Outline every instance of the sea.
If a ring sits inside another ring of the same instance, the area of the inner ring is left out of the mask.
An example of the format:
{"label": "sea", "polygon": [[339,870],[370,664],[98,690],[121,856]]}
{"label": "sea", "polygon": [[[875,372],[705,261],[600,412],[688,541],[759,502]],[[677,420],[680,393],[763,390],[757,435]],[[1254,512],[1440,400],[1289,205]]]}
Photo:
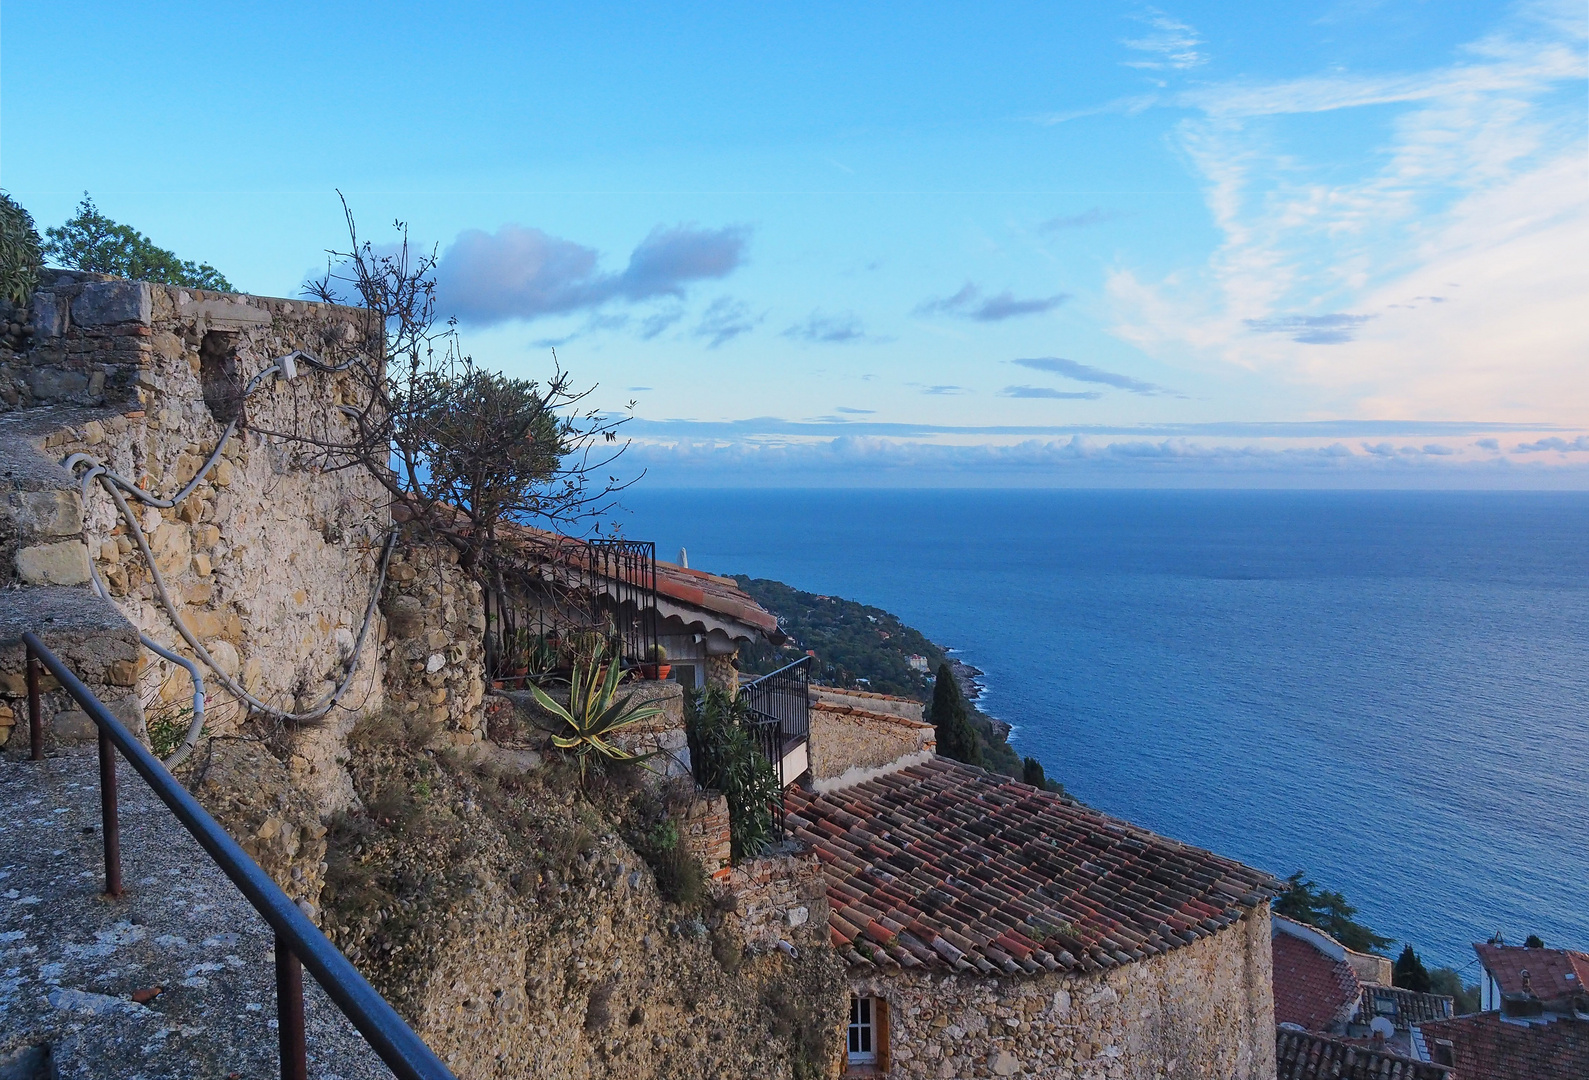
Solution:
{"label": "sea", "polygon": [[1283,876],[1298,870],[1359,908],[1358,920],[1477,982],[1472,945],[1499,932],[1512,944],[1537,933],[1548,945],[1589,949],[1589,493],[633,489],[624,495],[623,531],[698,569],[765,577],[886,608],[985,673],[981,709],[1013,725],[1012,742],[1085,803],[1158,832]]}

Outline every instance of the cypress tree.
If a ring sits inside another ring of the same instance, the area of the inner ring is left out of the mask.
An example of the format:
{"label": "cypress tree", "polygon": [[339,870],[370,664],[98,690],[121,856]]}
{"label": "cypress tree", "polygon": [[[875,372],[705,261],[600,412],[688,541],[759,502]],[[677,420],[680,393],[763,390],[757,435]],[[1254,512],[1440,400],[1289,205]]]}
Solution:
{"label": "cypress tree", "polygon": [[1393,970],[1393,984],[1398,987],[1422,993],[1430,993],[1432,984],[1430,974],[1410,944],[1405,946],[1403,951],[1395,962]]}
{"label": "cypress tree", "polygon": [[1046,788],[1046,778],[1042,764],[1034,757],[1029,756],[1024,758],[1022,765],[1022,782],[1042,790]]}
{"label": "cypress tree", "polygon": [[982,764],[980,745],[975,731],[969,721],[963,696],[948,664],[943,662],[938,669],[931,709],[931,720],[936,729],[937,754],[975,766]]}

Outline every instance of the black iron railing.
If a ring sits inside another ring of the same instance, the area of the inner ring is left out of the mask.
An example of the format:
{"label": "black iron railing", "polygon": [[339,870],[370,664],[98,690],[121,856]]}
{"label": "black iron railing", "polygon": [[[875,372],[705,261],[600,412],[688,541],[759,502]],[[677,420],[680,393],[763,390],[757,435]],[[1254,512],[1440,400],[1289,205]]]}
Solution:
{"label": "black iron railing", "polygon": [[485,652],[490,679],[517,686],[529,678],[567,669],[575,658],[589,654],[598,642],[608,657],[616,656],[626,668],[652,663],[658,635],[656,548],[653,542],[616,539],[580,540],[557,538],[522,547],[522,564],[504,573],[499,586],[488,591]]}
{"label": "black iron railing", "polygon": [[[814,659],[810,655],[740,686],[740,695],[749,712],[757,743],[772,766],[782,789],[799,777],[785,776],[785,758],[808,739],[810,709],[809,692],[810,670]],[[782,805],[778,809],[778,831],[782,835]]]}
{"label": "black iron railing", "polygon": [[143,745],[137,741],[75,674],[32,633],[25,633],[31,759],[42,759],[41,669],[47,669],[97,726],[105,866],[106,893],[114,899],[122,894],[116,779],[116,751],[121,753],[270,926],[275,936],[278,1035],[282,1080],[308,1080],[301,969],[304,965],[399,1080],[453,1080],[453,1075],[341,953]]}

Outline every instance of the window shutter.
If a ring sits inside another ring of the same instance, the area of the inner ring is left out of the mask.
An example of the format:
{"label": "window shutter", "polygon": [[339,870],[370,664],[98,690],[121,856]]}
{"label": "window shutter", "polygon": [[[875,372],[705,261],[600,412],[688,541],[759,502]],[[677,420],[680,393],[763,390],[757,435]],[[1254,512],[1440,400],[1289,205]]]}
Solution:
{"label": "window shutter", "polygon": [[889,1072],[891,1062],[890,1029],[889,1020],[889,1006],[887,1000],[878,996],[873,1001],[874,1046],[876,1053],[876,1068],[879,1073]]}

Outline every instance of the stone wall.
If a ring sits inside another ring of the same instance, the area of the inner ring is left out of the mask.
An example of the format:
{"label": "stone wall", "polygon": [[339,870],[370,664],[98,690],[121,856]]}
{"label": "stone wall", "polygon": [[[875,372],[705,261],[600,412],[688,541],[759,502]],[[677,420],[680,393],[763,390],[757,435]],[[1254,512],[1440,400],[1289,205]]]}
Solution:
{"label": "stone wall", "polygon": [[810,852],[767,855],[743,861],[728,874],[727,883],[736,903],[735,914],[740,935],[754,949],[778,948],[785,944],[797,949],[828,944],[828,906],[825,881],[819,861]]}
{"label": "stone wall", "polygon": [[943,1079],[1021,1076],[1077,1080],[1269,1080],[1275,1075],[1274,1024],[1269,947],[1270,921],[1267,904],[1222,932],[1169,952],[1099,974],[994,977],[850,971],[852,993],[882,997],[889,1002],[889,1050],[893,1076]]}
{"label": "stone wall", "polygon": [[675,811],[683,840],[687,849],[702,865],[711,879],[720,882],[725,881],[730,877],[732,849],[729,812],[726,796],[703,792]]}
{"label": "stone wall", "polygon": [[[6,417],[12,454],[32,451],[33,461],[6,494],[14,546],[4,572],[21,585],[86,586],[90,557],[121,611],[143,634],[189,653],[156,595],[151,576],[111,498],[95,484],[85,506],[61,463],[71,453],[88,453],[154,494],[169,497],[196,475],[235,414],[242,383],[294,348],[326,357],[359,341],[364,313],[319,304],[219,294],[63,272],[35,295],[30,350],[0,357],[0,401],[23,410]],[[302,711],[319,702],[346,670],[375,582],[379,551],[391,523],[383,490],[362,468],[329,470],[309,445],[269,435],[269,431],[347,435],[349,421],[337,409],[357,397],[352,377],[301,370],[296,380],[272,379],[240,408],[245,423],[205,479],[181,505],[165,511],[132,503],[179,615],[225,674],[256,696],[283,710]],[[291,766],[300,781],[326,810],[347,804],[353,791],[337,761],[342,740],[356,713],[381,705],[378,632],[371,632],[357,661],[358,675],[340,707],[323,722],[291,734]],[[151,722],[181,726],[191,684],[181,668],[147,654],[137,668],[136,689]],[[212,676],[206,728],[212,735],[231,732],[242,711]]]}
{"label": "stone wall", "polygon": [[812,778],[816,789],[820,791],[870,778],[879,770],[918,760],[935,747],[935,730],[931,724],[819,699],[811,704],[809,747]]}
{"label": "stone wall", "polygon": [[388,629],[381,651],[385,662],[385,696],[388,704],[408,715],[419,715],[434,728],[436,741],[463,749],[485,739],[485,716],[481,706],[485,690],[484,647],[485,610],[480,586],[460,569],[456,550],[409,534],[393,553],[381,605]]}

